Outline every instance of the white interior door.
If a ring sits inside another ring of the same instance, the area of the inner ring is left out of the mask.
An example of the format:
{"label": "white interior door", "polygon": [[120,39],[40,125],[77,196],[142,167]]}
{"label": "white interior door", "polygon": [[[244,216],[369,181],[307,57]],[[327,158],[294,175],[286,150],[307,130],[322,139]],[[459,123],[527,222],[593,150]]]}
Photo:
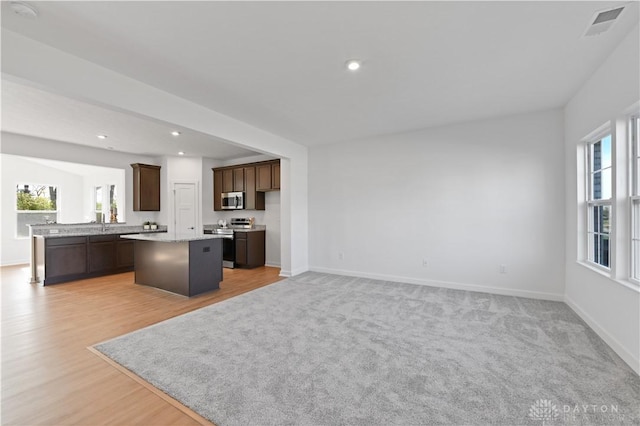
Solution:
{"label": "white interior door", "polygon": [[194,235],[198,234],[197,223],[197,200],[196,183],[174,183],[174,205],[175,233],[182,234]]}

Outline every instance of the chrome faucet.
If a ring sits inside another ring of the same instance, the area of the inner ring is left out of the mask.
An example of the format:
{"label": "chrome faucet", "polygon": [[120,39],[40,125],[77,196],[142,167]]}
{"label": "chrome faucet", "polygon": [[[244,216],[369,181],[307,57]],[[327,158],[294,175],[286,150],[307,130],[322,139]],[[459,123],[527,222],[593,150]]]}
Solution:
{"label": "chrome faucet", "polygon": [[103,212],[102,217],[102,232],[106,232],[105,231],[107,228],[105,221],[105,216]]}

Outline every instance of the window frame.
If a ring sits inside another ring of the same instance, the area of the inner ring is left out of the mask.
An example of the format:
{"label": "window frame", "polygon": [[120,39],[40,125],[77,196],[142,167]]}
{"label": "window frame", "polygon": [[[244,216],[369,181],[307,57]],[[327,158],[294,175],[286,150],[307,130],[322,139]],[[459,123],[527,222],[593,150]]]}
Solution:
{"label": "window frame", "polygon": [[630,145],[630,177],[631,181],[629,187],[630,228],[629,243],[630,256],[629,257],[629,281],[636,285],[640,286],[640,257],[637,252],[640,248],[640,185],[638,181],[640,172],[640,114],[630,116],[628,128]]}
{"label": "window frame", "polygon": [[[615,230],[614,210],[613,195],[613,182],[615,178],[615,172],[613,151],[614,137],[612,128],[607,126],[606,130],[591,138],[585,144],[585,171],[584,178],[586,179],[585,186],[586,192],[585,196],[586,214],[586,262],[591,266],[599,269],[608,273],[612,273],[612,252]],[[597,171],[592,168],[593,162],[592,156],[593,146],[607,138],[610,137],[611,163],[607,168],[600,167]],[[607,199],[593,199],[593,176],[598,172],[602,173],[606,169],[611,170],[611,180],[610,197]],[[609,229],[608,233],[604,233],[601,229],[596,232],[594,221],[593,209],[600,206],[609,206]],[[608,238],[607,265],[596,262],[595,244],[593,243],[595,235],[606,235]]]}

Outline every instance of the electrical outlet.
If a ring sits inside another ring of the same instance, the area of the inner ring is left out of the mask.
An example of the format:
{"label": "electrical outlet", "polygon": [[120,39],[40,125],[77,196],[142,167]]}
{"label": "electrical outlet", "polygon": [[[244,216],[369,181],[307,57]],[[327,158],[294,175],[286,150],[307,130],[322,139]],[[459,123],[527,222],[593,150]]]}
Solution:
{"label": "electrical outlet", "polygon": [[344,253],[340,252],[338,254],[338,259],[340,260],[344,260]]}
{"label": "electrical outlet", "polygon": [[424,267],[428,267],[428,261],[426,258],[422,260],[422,266]]}
{"label": "electrical outlet", "polygon": [[501,264],[500,266],[499,264],[499,272],[502,274],[506,274],[507,272],[507,266],[505,264]]}

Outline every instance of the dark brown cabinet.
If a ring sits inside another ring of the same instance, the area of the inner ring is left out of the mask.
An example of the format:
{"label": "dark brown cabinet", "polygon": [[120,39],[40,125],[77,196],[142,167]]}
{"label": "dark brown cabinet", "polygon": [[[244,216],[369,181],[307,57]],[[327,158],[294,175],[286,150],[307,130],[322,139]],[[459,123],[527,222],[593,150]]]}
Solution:
{"label": "dark brown cabinet", "polygon": [[222,211],[221,194],[225,192],[244,192],[244,202],[245,210],[265,210],[265,197],[264,192],[278,190],[280,189],[280,160],[262,162],[218,168],[213,168],[213,207],[214,211]]}
{"label": "dark brown cabinet", "polygon": [[256,167],[257,171],[257,191],[265,191],[280,190],[280,164],[279,159],[278,161],[265,163],[260,165]]}
{"label": "dark brown cabinet", "polygon": [[238,267],[252,268],[262,266],[265,264],[265,231],[252,231],[248,232],[234,232],[235,250],[236,250],[235,265]]}
{"label": "dark brown cabinet", "polygon": [[160,166],[150,165],[136,163],[130,165],[133,169],[133,211],[160,211]]}
{"label": "dark brown cabinet", "polygon": [[245,194],[244,202],[246,210],[265,210],[265,200],[264,193],[256,191],[256,167],[245,167],[244,170]]}
{"label": "dark brown cabinet", "polygon": [[72,237],[36,238],[36,250],[45,262],[38,260],[38,274],[44,278],[44,284],[46,285],[99,276],[130,271],[134,269],[134,241],[122,238],[120,234],[98,235]]}
{"label": "dark brown cabinet", "polygon": [[[247,242],[246,233],[235,233],[234,239],[235,245],[235,266],[242,267],[247,265]],[[240,234],[244,234],[241,237]]]}
{"label": "dark brown cabinet", "polygon": [[118,269],[123,268],[128,269],[134,267],[134,241],[130,240],[122,239],[119,236],[116,242],[116,262],[115,267]]}
{"label": "dark brown cabinet", "polygon": [[280,190],[280,163],[278,162],[272,164],[272,189],[277,190],[275,189]]}
{"label": "dark brown cabinet", "polygon": [[233,169],[226,169],[222,171],[222,192],[226,193],[227,192],[233,192],[234,190],[234,174]]}
{"label": "dark brown cabinet", "polygon": [[264,164],[257,167],[257,190],[262,191],[267,190],[271,190],[271,164]]}
{"label": "dark brown cabinet", "polygon": [[89,273],[100,272],[110,270],[115,268],[116,257],[115,248],[115,240],[116,236],[112,235],[105,235],[103,236],[92,236],[88,237],[88,245]]}
{"label": "dark brown cabinet", "polygon": [[222,209],[221,199],[221,195],[223,191],[223,171],[214,169],[213,178],[213,186],[214,190],[213,192],[214,196],[213,203],[214,211],[221,211]]}
{"label": "dark brown cabinet", "polygon": [[233,191],[236,192],[244,192],[245,190],[245,173],[244,175],[245,169],[243,168],[237,168],[233,170]]}
{"label": "dark brown cabinet", "polygon": [[[234,168],[228,168],[220,169],[220,193],[233,192],[245,192],[245,184],[244,167],[236,167]],[[216,170],[214,169],[214,174]],[[214,175],[214,180],[215,178],[215,173]],[[214,181],[214,186],[215,184],[215,179]]]}
{"label": "dark brown cabinet", "polygon": [[62,238],[48,239],[45,240],[44,255],[46,267],[45,274],[45,284],[72,280],[87,273],[87,254],[86,237],[60,237]]}

